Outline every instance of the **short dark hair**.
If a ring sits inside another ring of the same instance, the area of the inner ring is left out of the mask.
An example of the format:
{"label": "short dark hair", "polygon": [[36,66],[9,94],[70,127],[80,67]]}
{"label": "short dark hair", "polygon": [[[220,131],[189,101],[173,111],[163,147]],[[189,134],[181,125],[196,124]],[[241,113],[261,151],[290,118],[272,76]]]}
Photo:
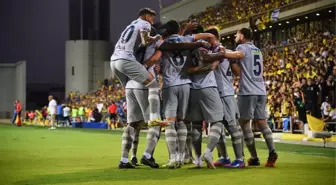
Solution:
{"label": "short dark hair", "polygon": [[204,32],[206,33],[210,33],[214,35],[217,39],[220,39],[219,31],[218,27],[214,26],[210,27]]}
{"label": "short dark hair", "polygon": [[205,32],[204,31],[204,27],[200,25],[198,25],[196,29],[192,31],[192,34],[197,34]]}
{"label": "short dark hair", "polygon": [[172,20],[168,21],[166,24],[165,22],[164,28],[168,34],[178,34],[180,30],[180,26],[178,22],[175,20]]}
{"label": "short dark hair", "polygon": [[243,28],[239,30],[239,34],[240,33],[245,36],[243,37],[247,40],[251,40],[252,38],[252,30],[248,28]]}
{"label": "short dark hair", "polygon": [[155,16],[156,16],[156,12],[153,10],[149,8],[142,8],[139,12],[139,16],[143,16],[147,14],[149,14]]}

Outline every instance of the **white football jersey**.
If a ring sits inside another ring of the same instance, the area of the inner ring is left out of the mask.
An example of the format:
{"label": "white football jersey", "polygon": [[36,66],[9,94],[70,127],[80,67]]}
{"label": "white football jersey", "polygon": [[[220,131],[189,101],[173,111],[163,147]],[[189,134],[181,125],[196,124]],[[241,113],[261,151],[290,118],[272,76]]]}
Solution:
{"label": "white football jersey", "polygon": [[123,59],[135,61],[136,63],[136,59],[134,55],[134,48],[136,43],[138,39],[141,39],[140,33],[141,31],[145,31],[150,32],[151,28],[151,27],[150,23],[139,18],[140,19],[138,19],[134,21],[128,26],[126,28],[121,34],[121,36],[116,45],[115,48],[113,55],[111,56],[111,60]]}

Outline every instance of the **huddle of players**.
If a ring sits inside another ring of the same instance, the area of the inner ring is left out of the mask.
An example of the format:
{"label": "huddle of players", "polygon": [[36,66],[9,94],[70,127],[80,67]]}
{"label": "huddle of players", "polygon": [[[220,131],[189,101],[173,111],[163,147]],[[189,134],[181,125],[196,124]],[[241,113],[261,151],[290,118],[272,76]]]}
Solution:
{"label": "huddle of players", "polygon": [[[219,42],[219,33],[216,27],[210,28],[203,33],[185,34],[181,37],[179,23],[174,20],[168,21],[163,27],[162,37],[157,35],[150,25],[154,23],[155,12],[149,8],[140,9],[139,18],[131,23],[122,33],[111,59],[111,69],[125,88],[128,113],[128,124],[122,136],[122,157],[118,168],[134,168],[138,163],[136,156],[140,130],[142,123],[147,122],[149,127],[147,135],[147,145],[141,161],[142,164],[155,168],[159,167],[153,157],[154,149],[160,136],[160,127],[165,126],[166,140],[170,156],[170,160],[166,166],[170,168],[178,168],[182,165],[186,155],[190,153],[190,147],[187,143],[188,138],[192,143],[195,153],[195,167],[202,167],[202,158],[210,169],[219,166],[234,168],[240,168],[245,167],[243,156],[243,138],[252,157],[247,161],[249,165],[260,165],[255,146],[254,138],[251,127],[250,120],[256,121],[264,137],[269,150],[269,156],[265,166],[273,167],[278,156],[275,151],[271,131],[266,122],[266,114],[265,109],[267,98],[262,73],[262,56],[260,50],[250,42],[252,35],[251,29],[243,28],[237,32],[236,39],[238,46],[234,52],[225,49]],[[225,144],[224,126],[230,135],[236,159],[231,162],[228,156]],[[202,155],[202,124],[203,120],[211,124],[206,150]],[[165,121],[160,120],[160,113],[159,84],[156,77],[159,71],[163,78],[162,99]],[[234,95],[232,73],[240,76],[240,90],[238,94],[238,107]],[[142,47],[138,50],[136,59],[133,51],[137,39],[140,35]],[[216,146],[221,158],[213,163],[212,152]],[[128,160],[128,153],[132,147],[132,157],[131,164]],[[160,70],[154,69],[156,65],[160,65]],[[186,147],[189,151],[185,152]]]}

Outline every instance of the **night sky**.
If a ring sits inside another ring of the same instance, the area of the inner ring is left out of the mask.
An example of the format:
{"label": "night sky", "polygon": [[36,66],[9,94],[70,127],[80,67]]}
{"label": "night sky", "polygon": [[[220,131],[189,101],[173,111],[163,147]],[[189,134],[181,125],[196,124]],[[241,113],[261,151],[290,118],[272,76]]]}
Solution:
{"label": "night sky", "polygon": [[[27,60],[27,83],[50,83],[65,84],[64,68],[65,64],[65,41],[69,39],[68,6],[68,0],[0,0],[0,63],[14,63],[20,60]],[[110,2],[110,30],[111,34],[110,39],[113,45],[114,45],[123,29],[132,21],[137,18],[138,10],[143,7],[149,7],[159,12],[159,5],[158,0],[122,0],[118,1],[112,0]],[[167,0],[171,2],[176,0]],[[159,20],[159,15],[156,19]]]}

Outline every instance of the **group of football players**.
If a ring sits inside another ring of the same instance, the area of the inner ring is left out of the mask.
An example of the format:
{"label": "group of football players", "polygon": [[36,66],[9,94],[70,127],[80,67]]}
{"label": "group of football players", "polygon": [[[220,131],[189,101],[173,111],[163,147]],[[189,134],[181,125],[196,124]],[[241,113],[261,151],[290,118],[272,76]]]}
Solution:
{"label": "group of football players", "polygon": [[[147,123],[148,127],[146,148],[140,162],[153,168],[160,168],[153,156],[154,150],[160,136],[161,127],[165,127],[165,135],[169,156],[169,162],[165,166],[172,169],[178,168],[191,161],[193,147],[195,155],[193,162],[197,168],[201,168],[204,160],[208,168],[224,167],[231,168],[245,168],[243,149],[244,140],[251,156],[247,161],[248,165],[259,166],[260,162],[256,150],[254,137],[251,127],[251,119],[258,125],[269,150],[269,156],[265,166],[273,168],[278,157],[273,143],[272,132],[266,122],[266,103],[267,99],[265,86],[263,78],[263,58],[260,50],[251,41],[253,32],[248,28],[242,28],[237,32],[235,40],[237,44],[235,51],[228,50],[221,45],[219,30],[215,26],[205,29],[192,23],[185,29],[181,29],[178,21],[172,20],[165,23],[157,34],[155,29],[151,26],[154,22],[156,13],[147,7],[140,10],[138,19],[126,27],[115,47],[115,51],[111,57],[111,70],[126,90],[127,114],[128,125],[124,130],[122,137],[122,157],[119,164],[119,168],[134,168],[139,164],[136,155],[138,146],[139,133],[143,123]],[[224,127],[231,137],[235,160],[230,161],[225,144],[225,136]],[[210,127],[206,149],[202,151],[202,121],[209,123]],[[233,85],[233,75],[240,76],[238,100],[236,100]],[[216,147],[220,158],[214,162],[212,152]],[[158,79],[158,75],[162,75],[163,83],[161,89]],[[164,119],[160,116],[161,106],[163,107]],[[131,162],[128,158],[131,148],[132,152]],[[138,48],[137,41],[142,42]]]}

